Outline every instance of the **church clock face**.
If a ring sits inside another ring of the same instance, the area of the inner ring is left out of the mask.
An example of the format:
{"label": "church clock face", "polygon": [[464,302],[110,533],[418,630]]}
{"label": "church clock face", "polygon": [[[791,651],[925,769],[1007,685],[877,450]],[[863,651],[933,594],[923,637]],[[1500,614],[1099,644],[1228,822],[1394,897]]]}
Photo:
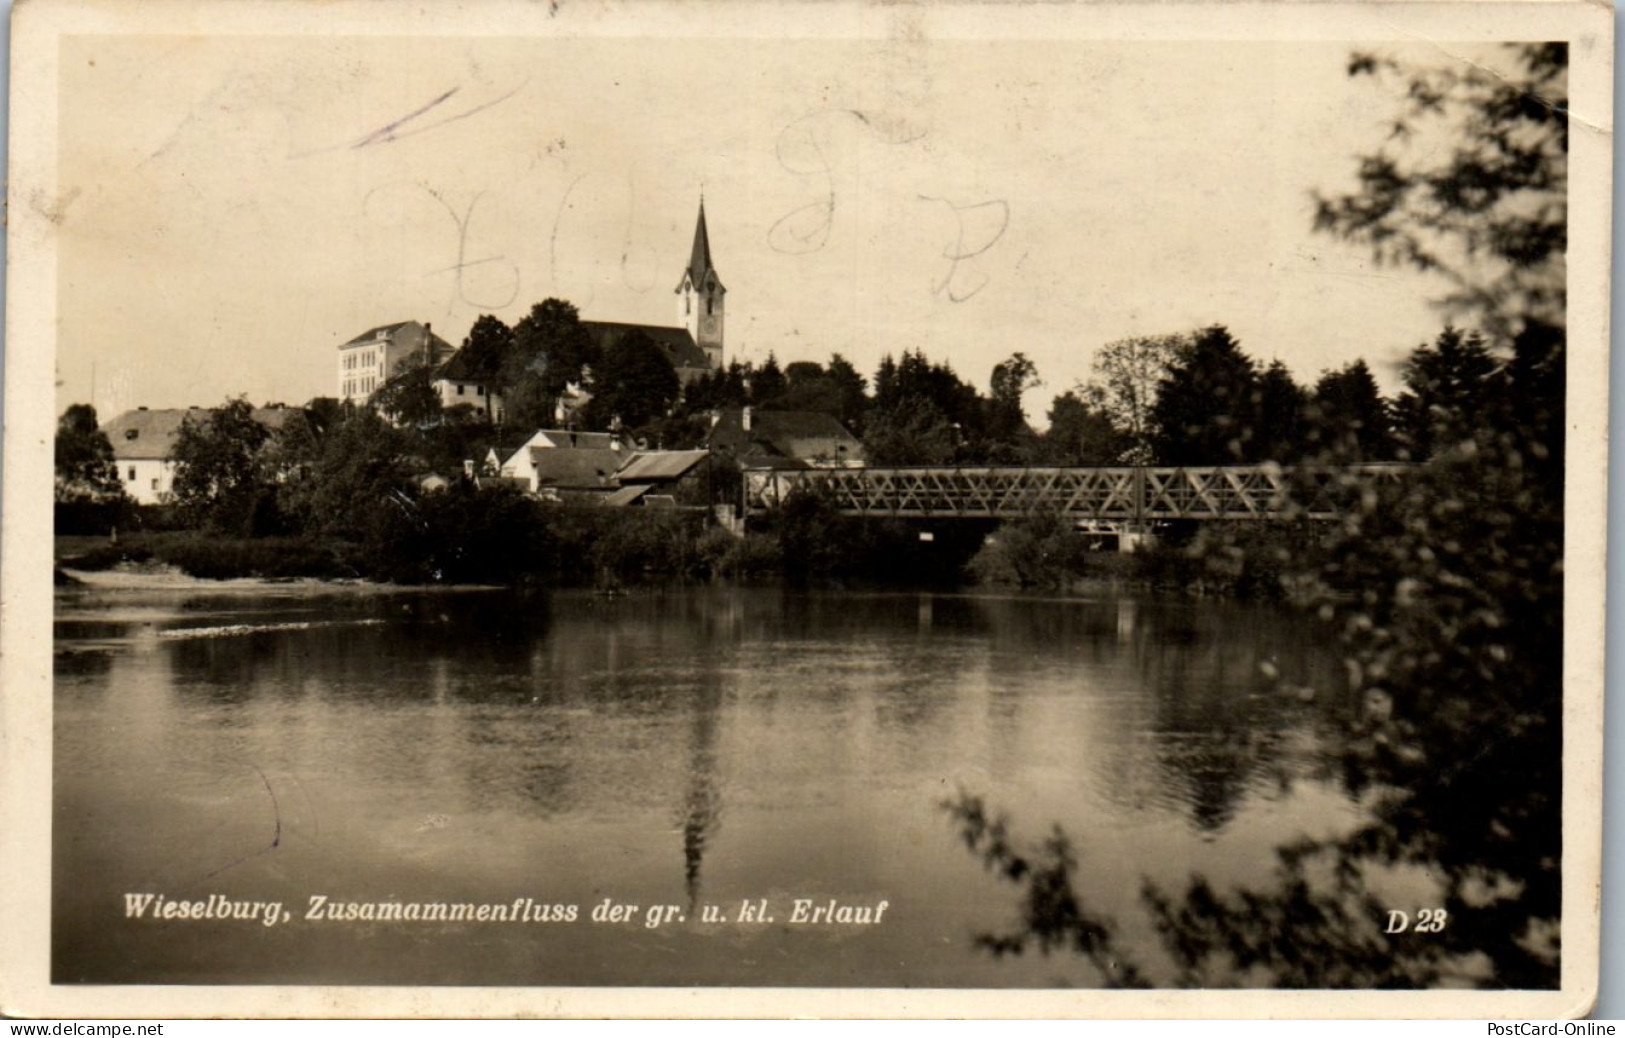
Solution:
{"label": "church clock face", "polygon": [[702,332],[708,335],[714,335],[717,329],[717,318],[713,315],[707,315],[702,318],[701,323]]}

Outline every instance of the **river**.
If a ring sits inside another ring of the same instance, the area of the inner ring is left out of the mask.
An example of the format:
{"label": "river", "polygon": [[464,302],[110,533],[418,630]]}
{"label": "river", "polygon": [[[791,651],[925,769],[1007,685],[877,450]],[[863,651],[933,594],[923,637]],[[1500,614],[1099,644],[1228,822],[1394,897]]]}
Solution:
{"label": "river", "polygon": [[[610,599],[583,592],[408,592],[202,586],[152,590],[68,589],[56,597],[53,979],[59,983],[351,983],[355,984],[1048,986],[1098,984],[1087,963],[1066,954],[994,958],[974,938],[1009,929],[1019,917],[1019,892],[971,855],[943,803],[965,792],[1008,814],[1015,839],[1036,844],[1058,823],[1074,842],[1079,894],[1118,924],[1124,949],[1154,964],[1160,952],[1140,897],[1146,881],[1174,886],[1199,873],[1221,889],[1267,876],[1283,841],[1347,831],[1361,815],[1336,778],[1341,673],[1316,632],[1294,613],[1228,602],[883,594],[728,588],[653,590]],[[421,921],[308,918],[313,896],[329,904],[516,904],[532,915],[576,905],[576,919]],[[131,918],[131,894],[177,902],[283,904],[279,920]],[[878,922],[792,923],[797,902],[867,908]],[[628,918],[593,920],[608,901]]]}

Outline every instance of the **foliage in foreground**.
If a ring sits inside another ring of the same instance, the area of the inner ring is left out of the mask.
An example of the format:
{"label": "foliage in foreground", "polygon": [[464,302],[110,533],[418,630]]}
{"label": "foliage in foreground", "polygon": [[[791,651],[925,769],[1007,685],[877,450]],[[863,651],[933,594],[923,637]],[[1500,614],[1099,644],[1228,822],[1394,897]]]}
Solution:
{"label": "foliage in foreground", "polygon": [[[1172,970],[1156,982],[1186,986],[1417,987],[1450,983],[1512,988],[1554,988],[1561,960],[1564,463],[1563,194],[1566,151],[1565,50],[1561,44],[1517,47],[1518,76],[1494,76],[1484,69],[1415,70],[1357,55],[1350,73],[1391,72],[1409,77],[1402,138],[1428,118],[1457,118],[1459,147],[1424,149],[1408,163],[1382,153],[1363,162],[1361,192],[1321,204],[1319,226],[1374,246],[1380,258],[1445,272],[1453,285],[1447,303],[1475,311],[1485,327],[1503,336],[1500,357],[1454,332],[1414,357],[1407,372],[1406,443],[1424,465],[1395,483],[1349,487],[1349,510],[1320,555],[1296,561],[1288,581],[1297,604],[1319,618],[1341,649],[1351,708],[1344,721],[1336,776],[1365,819],[1340,837],[1298,840],[1277,849],[1277,868],[1269,879],[1224,892],[1197,874],[1179,891],[1146,886],[1140,900]],[[1146,966],[1125,961],[1114,945],[1120,923],[1091,914],[1075,880],[1083,854],[1061,833],[1028,850],[1008,838],[1008,823],[974,795],[944,804],[968,845],[988,867],[1022,889],[1020,917],[1011,932],[982,936],[983,945],[1001,954],[1069,947],[1085,956],[1103,985],[1138,984],[1151,974]],[[1383,932],[1388,906],[1375,892],[1384,873],[1425,869],[1449,923],[1426,938]],[[1494,260],[1490,277],[1477,280],[1454,258],[1464,253]],[[1333,442],[1324,461],[1359,458],[1358,435]],[[1220,429],[1245,450],[1248,429]]]}

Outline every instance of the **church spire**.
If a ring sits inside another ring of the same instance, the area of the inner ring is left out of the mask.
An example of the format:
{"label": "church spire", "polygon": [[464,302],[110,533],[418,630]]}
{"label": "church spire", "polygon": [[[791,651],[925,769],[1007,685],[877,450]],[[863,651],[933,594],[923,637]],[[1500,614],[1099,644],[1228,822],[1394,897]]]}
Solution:
{"label": "church spire", "polygon": [[697,345],[703,350],[712,369],[721,369],[723,362],[725,291],[712,260],[702,192],[689,262],[676,289],[679,320]]}
{"label": "church spire", "polygon": [[718,289],[722,288],[720,279],[717,275],[711,258],[705,214],[703,193],[700,202],[690,261],[685,273],[688,281],[697,289],[704,288],[708,274],[714,279]]}

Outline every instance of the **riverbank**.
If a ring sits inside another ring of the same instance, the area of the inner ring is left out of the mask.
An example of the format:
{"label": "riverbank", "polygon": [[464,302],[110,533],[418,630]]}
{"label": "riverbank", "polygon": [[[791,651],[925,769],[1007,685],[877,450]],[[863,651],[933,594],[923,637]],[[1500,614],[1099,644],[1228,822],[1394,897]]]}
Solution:
{"label": "riverbank", "polygon": [[119,564],[109,569],[93,571],[57,568],[57,587],[95,592],[108,591],[198,591],[252,594],[283,593],[299,595],[339,593],[358,595],[430,592],[441,593],[485,592],[503,590],[499,584],[472,584],[410,585],[353,578],[269,578],[254,577],[208,578],[192,576],[174,567],[160,564]]}
{"label": "riverbank", "polygon": [[1281,599],[1291,573],[1318,549],[1314,534],[1282,526],[1207,524],[1192,530],[1170,529],[1158,544],[1123,555],[1052,516],[1001,524],[939,524],[928,532],[917,521],[852,519],[835,515],[781,516],[740,536],[674,515],[582,515],[562,509],[535,531],[526,550],[504,552],[501,542],[448,542],[427,555],[422,565],[376,565],[382,546],[310,537],[235,538],[195,531],[143,531],[114,538],[66,536],[56,538],[57,585],[150,588],[247,581],[243,586],[472,587],[511,586],[588,587],[604,590],[718,580],[778,583],[808,587],[952,590],[974,586],[1083,596],[1132,592],[1207,597]]}

